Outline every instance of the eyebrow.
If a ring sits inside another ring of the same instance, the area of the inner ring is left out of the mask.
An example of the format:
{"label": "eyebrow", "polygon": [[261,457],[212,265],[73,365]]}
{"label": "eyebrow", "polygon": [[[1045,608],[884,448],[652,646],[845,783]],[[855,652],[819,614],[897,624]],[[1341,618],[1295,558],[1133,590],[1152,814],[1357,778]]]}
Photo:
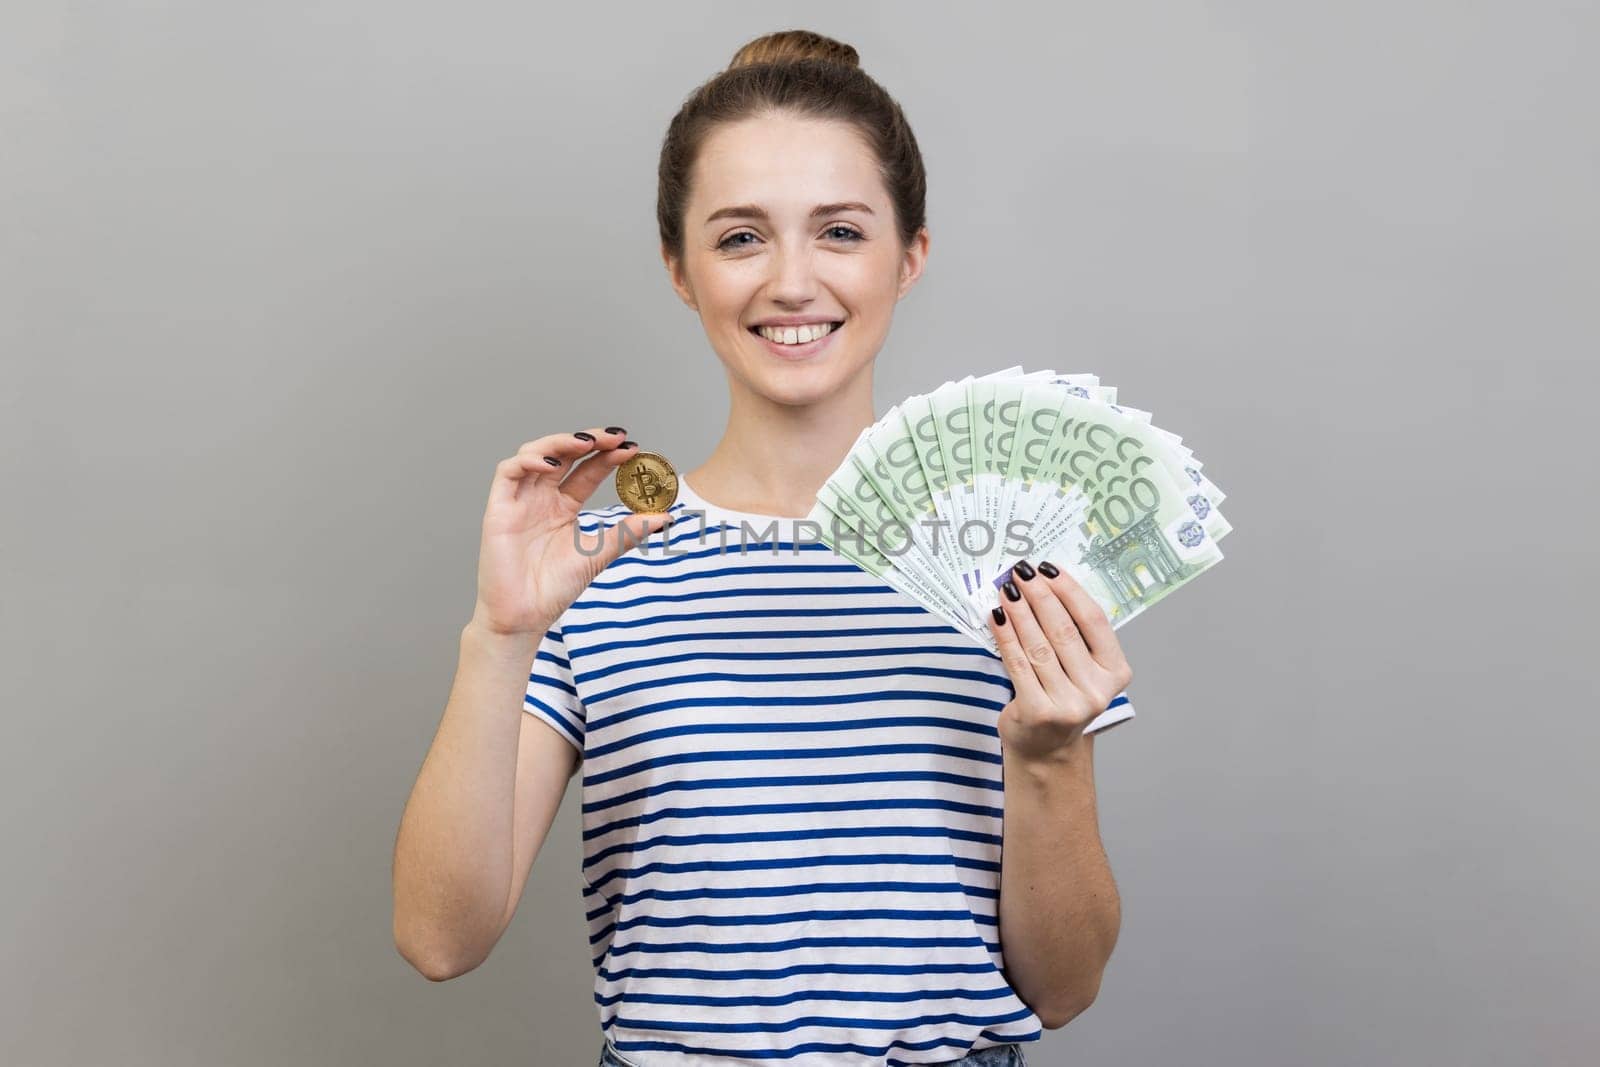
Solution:
{"label": "eyebrow", "polygon": [[[761,206],[754,204],[747,204],[721,208],[706,217],[706,224],[722,218],[754,218],[769,222],[770,216]],[[870,215],[875,213],[867,204],[856,201],[834,203],[819,205],[811,211],[810,217],[814,218],[851,211],[859,211]]]}

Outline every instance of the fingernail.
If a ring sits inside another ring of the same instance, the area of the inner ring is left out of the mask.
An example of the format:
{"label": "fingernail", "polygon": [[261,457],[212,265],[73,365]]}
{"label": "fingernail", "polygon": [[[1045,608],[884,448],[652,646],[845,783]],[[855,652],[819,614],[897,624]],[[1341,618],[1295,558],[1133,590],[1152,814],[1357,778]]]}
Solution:
{"label": "fingernail", "polygon": [[591,442],[595,440],[594,436],[584,431],[575,432],[574,436],[580,439]]}
{"label": "fingernail", "polygon": [[605,432],[613,434],[625,434],[626,432],[625,428],[614,426],[612,427],[607,427]]}
{"label": "fingernail", "polygon": [[1050,578],[1056,578],[1059,574],[1059,570],[1050,561],[1042,561],[1038,567],[1039,572],[1044,574]]}
{"label": "fingernail", "polygon": [[1018,601],[1021,597],[1020,591],[1014,582],[1008,579],[1003,583],[1002,588],[1006,596],[1013,601]]}
{"label": "fingernail", "polygon": [[543,461],[552,466],[560,466],[561,461],[555,457],[545,456]]}
{"label": "fingernail", "polygon": [[1006,616],[1003,607],[997,605],[992,611],[992,615],[995,621],[999,625],[1004,625]]}
{"label": "fingernail", "polygon": [[637,442],[630,440],[626,440],[618,447],[623,448],[637,448]]}
{"label": "fingernail", "polygon": [[1012,568],[1014,574],[1022,580],[1029,580],[1034,576],[1035,572],[1033,567],[1024,560],[1019,560]]}

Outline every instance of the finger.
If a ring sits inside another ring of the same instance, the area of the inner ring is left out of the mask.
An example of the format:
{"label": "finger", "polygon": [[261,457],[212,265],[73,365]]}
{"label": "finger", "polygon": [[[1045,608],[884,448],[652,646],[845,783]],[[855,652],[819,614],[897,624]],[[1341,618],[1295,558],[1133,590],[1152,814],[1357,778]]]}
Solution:
{"label": "finger", "polygon": [[541,475],[556,469],[545,458],[530,451],[525,453],[521,452],[500,462],[496,466],[490,490],[490,507],[515,503],[521,490],[524,486],[537,481]]}
{"label": "finger", "polygon": [[614,476],[617,467],[639,452],[637,442],[624,439],[626,430],[613,434],[602,434],[595,443],[596,453],[579,459],[571,465],[571,472],[560,485],[561,492],[579,506],[583,506],[602,482]]}
{"label": "finger", "polygon": [[1077,624],[1055,588],[1048,584],[1048,577],[1040,575],[1024,559],[1013,567],[1015,579],[1039,626],[1052,645],[1071,683],[1084,692],[1090,692],[1092,686],[1101,680],[1105,672],[1094,660]]}
{"label": "finger", "polygon": [[[1126,661],[1123,651],[1105,612],[1089,592],[1066,572],[1045,561],[1040,566],[1040,576],[1070,613],[1091,655],[1102,667],[1114,672],[1126,666]],[[1050,574],[1051,569],[1058,572],[1054,575]]]}
{"label": "finger", "polygon": [[595,448],[597,440],[604,438],[619,442],[625,432],[618,428],[618,433],[613,434],[602,428],[591,428],[569,433],[552,433],[525,442],[518,449],[518,454],[532,454],[538,456],[550,455],[564,461],[579,457]]}
{"label": "finger", "polygon": [[523,484],[530,485],[539,481],[552,480],[558,482],[567,475],[576,461],[597,449],[603,440],[607,445],[623,440],[626,431],[618,426],[613,434],[609,428],[596,428],[564,434],[549,434],[525,443],[518,449],[518,455],[528,455],[542,461],[542,465],[535,465],[530,468],[535,476],[529,477]]}
{"label": "finger", "polygon": [[1022,648],[1003,601],[1002,606],[992,609],[989,616],[989,627],[995,638],[1002,663],[1012,682],[1017,697],[1036,701],[1045,699],[1045,692],[1026,654]]}
{"label": "finger", "polygon": [[[1057,703],[1070,696],[1073,686],[1050,638],[1041,627],[1027,598],[1023,596],[1015,581],[1009,579],[1002,587],[1002,602],[1006,609],[1009,621],[1024,656],[1031,665],[1042,689]],[[1017,592],[1018,600],[1012,601],[1006,586]]]}

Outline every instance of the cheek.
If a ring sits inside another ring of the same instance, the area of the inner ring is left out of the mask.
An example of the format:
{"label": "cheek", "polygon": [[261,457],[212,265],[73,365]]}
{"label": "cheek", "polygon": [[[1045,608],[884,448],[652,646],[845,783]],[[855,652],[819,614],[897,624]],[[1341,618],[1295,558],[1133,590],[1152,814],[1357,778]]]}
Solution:
{"label": "cheek", "polygon": [[703,308],[717,310],[727,313],[740,313],[755,293],[760,283],[751,271],[742,268],[740,264],[728,262],[704,265],[696,278],[696,290]]}
{"label": "cheek", "polygon": [[886,313],[893,305],[898,295],[899,279],[894,262],[863,261],[860,270],[853,272],[848,290],[858,302],[864,312],[875,316]]}

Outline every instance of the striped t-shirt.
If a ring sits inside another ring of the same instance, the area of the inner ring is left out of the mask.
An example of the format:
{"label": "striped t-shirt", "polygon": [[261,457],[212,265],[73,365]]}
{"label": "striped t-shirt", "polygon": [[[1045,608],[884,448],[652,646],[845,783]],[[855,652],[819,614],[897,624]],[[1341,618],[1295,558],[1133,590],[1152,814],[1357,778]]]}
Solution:
{"label": "striped t-shirt", "polygon": [[[582,882],[602,1032],[638,1067],[720,1067],[731,1060],[822,1067],[946,1062],[991,1045],[1038,1040],[1042,1024],[1005,978],[998,929],[1003,793],[997,716],[1015,692],[1001,661],[967,635],[818,542],[796,519],[729,511],[706,502],[681,479],[674,523],[612,561],[546,633],[534,662],[524,706],[582,752]],[[589,533],[628,514],[622,506],[580,512],[579,526]],[[1124,693],[1087,728],[1098,731],[1134,715]]]}

